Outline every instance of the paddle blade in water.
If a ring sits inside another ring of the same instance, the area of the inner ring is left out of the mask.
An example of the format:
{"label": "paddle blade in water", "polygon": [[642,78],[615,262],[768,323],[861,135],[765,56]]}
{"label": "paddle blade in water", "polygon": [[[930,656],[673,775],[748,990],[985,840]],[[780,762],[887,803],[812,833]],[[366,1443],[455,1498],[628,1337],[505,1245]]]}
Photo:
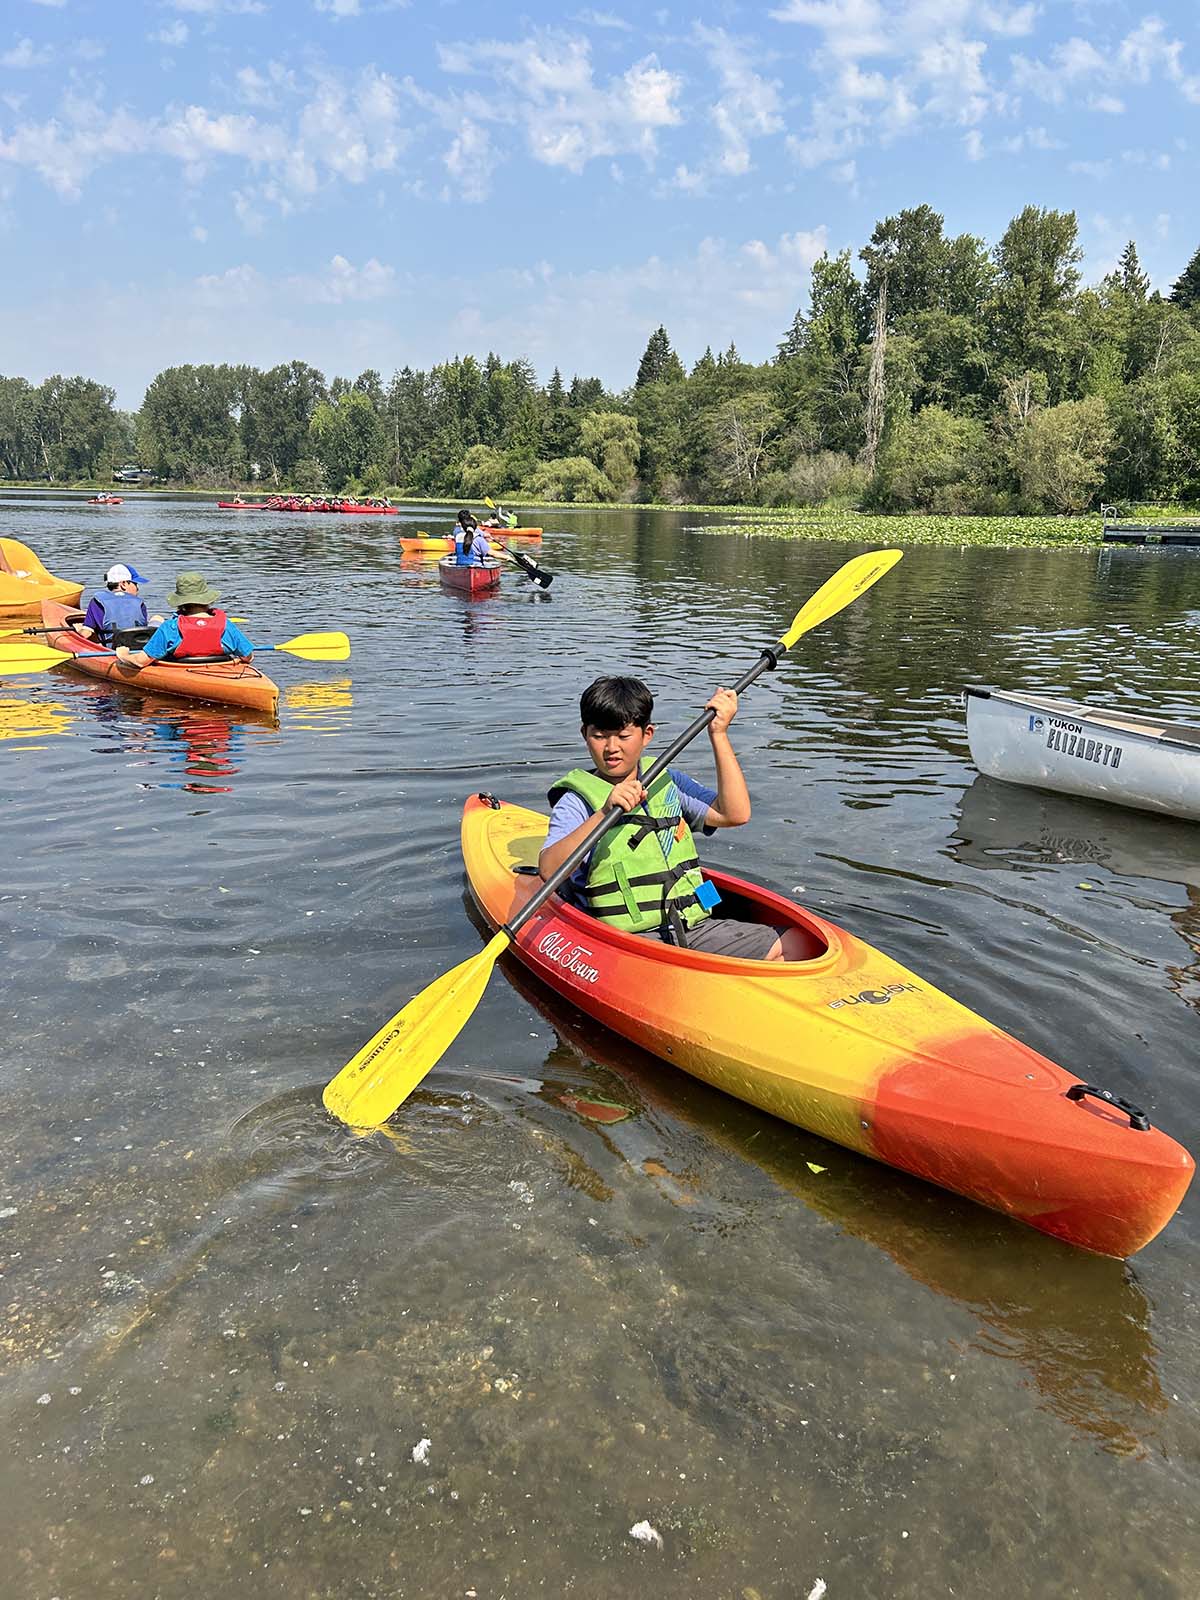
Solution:
{"label": "paddle blade in water", "polygon": [[789,649],[798,638],[845,608],[892,568],[903,557],[901,550],[886,549],[865,553],[848,561],[815,592],[796,615],[790,628],[780,639],[782,649]]}
{"label": "paddle blade in water", "polygon": [[37,643],[12,642],[0,644],[0,675],[5,676],[40,672],[60,663],[71,659],[71,655]]}
{"label": "paddle blade in water", "polygon": [[276,650],[288,652],[309,660],[319,660],[338,661],[348,659],[350,655],[350,643],[346,634],[341,632],[322,632],[302,635],[272,647]]}
{"label": "paddle blade in water", "polygon": [[500,954],[509,946],[510,936],[502,930],[477,954],[434,981],[379,1030],[327,1085],[323,1097],[325,1108],[352,1127],[372,1128],[385,1122],[445,1053],[474,1011]]}

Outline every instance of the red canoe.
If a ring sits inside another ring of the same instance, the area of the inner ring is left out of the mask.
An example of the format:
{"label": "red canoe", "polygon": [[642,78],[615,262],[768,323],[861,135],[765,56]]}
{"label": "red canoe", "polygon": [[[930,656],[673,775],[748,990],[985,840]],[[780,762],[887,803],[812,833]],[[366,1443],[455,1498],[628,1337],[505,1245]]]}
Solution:
{"label": "red canoe", "polygon": [[438,562],[439,578],[445,586],[471,595],[490,592],[499,586],[502,563],[490,561],[483,565],[474,563],[459,565],[453,557],[444,557]]}

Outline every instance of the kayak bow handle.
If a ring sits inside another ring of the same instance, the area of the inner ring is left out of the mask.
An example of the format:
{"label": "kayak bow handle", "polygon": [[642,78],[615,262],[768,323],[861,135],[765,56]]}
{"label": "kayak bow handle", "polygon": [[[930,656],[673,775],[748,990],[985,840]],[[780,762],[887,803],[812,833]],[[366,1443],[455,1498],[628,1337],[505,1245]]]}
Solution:
{"label": "kayak bow handle", "polygon": [[1066,1098],[1071,1101],[1080,1101],[1086,1096],[1093,1096],[1114,1109],[1127,1115],[1132,1129],[1139,1131],[1151,1131],[1151,1126],[1148,1115],[1131,1101],[1110,1091],[1084,1082],[1073,1084],[1066,1092]]}

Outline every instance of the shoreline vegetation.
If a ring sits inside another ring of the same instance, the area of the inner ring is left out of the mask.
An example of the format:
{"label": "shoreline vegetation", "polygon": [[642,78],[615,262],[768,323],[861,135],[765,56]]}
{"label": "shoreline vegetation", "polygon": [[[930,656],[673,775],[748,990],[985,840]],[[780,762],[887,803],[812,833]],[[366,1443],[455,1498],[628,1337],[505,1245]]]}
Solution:
{"label": "shoreline vegetation", "polygon": [[[570,511],[599,510],[617,512],[663,511],[682,515],[697,514],[737,519],[707,524],[697,530],[702,533],[783,539],[881,542],[903,545],[1062,547],[1103,547],[1100,512],[1063,516],[1013,515],[1009,516],[933,515],[914,513],[875,514],[839,506],[764,508],[760,506],[628,501],[572,502]],[[1197,519],[1200,531],[1200,501],[1122,508],[1122,524],[1176,522]],[[193,487],[121,486],[122,499],[240,493],[252,500],[265,497],[266,491],[229,486],[200,490]],[[5,484],[3,488],[18,493],[91,494],[105,487],[95,482],[79,481],[53,486],[35,482]],[[452,504],[452,499],[428,495],[412,496],[390,487],[383,491],[394,505]],[[517,494],[506,496],[506,506],[545,508],[548,503]]]}
{"label": "shoreline vegetation", "polygon": [[595,377],[538,379],[528,359],[455,357],[423,372],[404,365],[386,382],[377,370],[331,378],[299,359],[266,370],[229,363],[171,366],[152,379],[137,413],[117,411],[114,391],[93,379],[0,377],[0,480],[115,485],[118,461],[169,489],[405,498],[475,504],[488,495],[513,504],[754,508],[760,532],[779,531],[781,513],[798,529],[816,520],[910,514],[909,537],[972,541],[994,523],[992,542],[1093,542],[1073,522],[1102,503],[1180,505],[1200,500],[1200,248],[1166,295],[1151,290],[1132,239],[1099,284],[1082,286],[1076,214],[1026,206],[992,247],[973,235],[947,236],[942,215],[922,204],[880,221],[853,263],[850,249],[814,261],[807,296],[768,362],[747,363],[732,344],[716,356],[708,346],[688,370],[661,325],[651,333],[630,388],[612,393]]}

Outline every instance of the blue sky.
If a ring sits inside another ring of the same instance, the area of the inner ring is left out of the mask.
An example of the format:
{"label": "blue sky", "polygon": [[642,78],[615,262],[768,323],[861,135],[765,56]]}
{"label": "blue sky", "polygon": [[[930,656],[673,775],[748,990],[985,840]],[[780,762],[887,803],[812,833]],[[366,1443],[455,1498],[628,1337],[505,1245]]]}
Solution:
{"label": "blue sky", "polygon": [[864,243],[878,218],[926,201],[944,214],[948,233],[975,232],[991,244],[1026,203],[1077,211],[1088,281],[1099,279],[1132,236],[1155,285],[1167,289],[1200,243],[1195,156],[1200,139],[1200,5],[1177,0],[1150,9],[1121,0],[784,0],[763,4],[508,6],[456,0],[6,0],[0,22],[0,373],[82,373],[112,384],[131,408],[155,372],[175,362],[309,360],[331,376],[473,354],[527,355],[544,381],[554,365],[626,387],[650,332],[662,321],[685,362],[734,341],[747,359],[769,357],[805,297],[813,257]]}

